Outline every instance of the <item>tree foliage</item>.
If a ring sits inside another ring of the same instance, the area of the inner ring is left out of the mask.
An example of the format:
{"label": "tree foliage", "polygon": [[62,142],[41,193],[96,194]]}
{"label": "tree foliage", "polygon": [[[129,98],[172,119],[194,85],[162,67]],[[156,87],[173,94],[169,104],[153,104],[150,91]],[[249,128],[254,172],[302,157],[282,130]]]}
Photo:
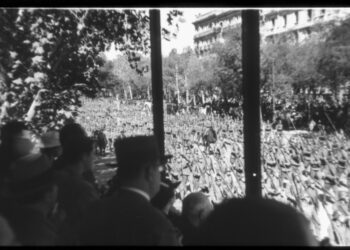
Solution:
{"label": "tree foliage", "polygon": [[[141,59],[137,56],[137,52],[148,53],[150,49],[149,26],[149,19],[148,12],[140,10],[112,10],[76,9],[72,10],[58,9],[0,9],[0,72],[3,88],[1,92],[12,93],[15,100],[20,101],[12,117],[22,120],[37,93],[44,88],[49,91],[41,96],[42,102],[40,108],[33,120],[34,129],[60,127],[66,119],[77,114],[77,110],[80,105],[79,97],[84,94],[93,98],[100,88],[98,80],[100,75],[100,68],[104,63],[101,54],[114,42],[119,50],[126,54],[132,68],[137,68],[137,62]],[[178,11],[169,11],[168,16],[169,21],[182,13]],[[167,31],[163,29],[162,32],[165,36]]]}
{"label": "tree foliage", "polygon": [[240,27],[234,27],[230,32],[223,44],[217,43],[214,45],[213,52],[217,54],[218,62],[218,66],[214,69],[216,70],[215,74],[219,80],[218,85],[225,97],[241,96],[242,92],[242,61],[241,52],[242,48],[241,29]]}
{"label": "tree foliage", "polygon": [[338,91],[339,85],[343,84],[349,80],[350,74],[350,47],[349,43],[350,35],[350,19],[342,21],[340,25],[334,27],[329,33],[327,37],[325,42],[320,51],[320,59],[318,62],[319,72],[323,74],[327,82],[334,91],[335,93]]}

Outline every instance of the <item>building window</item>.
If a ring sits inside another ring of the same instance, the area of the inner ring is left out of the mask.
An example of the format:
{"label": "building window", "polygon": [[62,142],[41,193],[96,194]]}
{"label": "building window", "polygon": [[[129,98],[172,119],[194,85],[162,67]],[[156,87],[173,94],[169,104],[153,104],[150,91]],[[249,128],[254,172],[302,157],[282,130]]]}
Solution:
{"label": "building window", "polygon": [[321,9],[320,17],[324,17],[325,15],[326,10],[325,9]]}
{"label": "building window", "polygon": [[308,12],[308,21],[311,21],[312,17],[312,9],[309,9]]}
{"label": "building window", "polygon": [[286,27],[287,25],[287,15],[284,15],[283,18],[284,22],[284,26],[282,27]]}
{"label": "building window", "polygon": [[311,32],[310,28],[308,28],[306,29],[306,33],[309,37],[311,33]]}
{"label": "building window", "polygon": [[298,43],[299,41],[299,36],[298,31],[295,31],[294,34],[295,43]]}
{"label": "building window", "polygon": [[272,23],[272,29],[276,28],[275,27],[275,18],[273,18],[271,19]]}
{"label": "building window", "polygon": [[299,22],[299,12],[297,12],[299,11],[295,12],[295,24],[296,26]]}

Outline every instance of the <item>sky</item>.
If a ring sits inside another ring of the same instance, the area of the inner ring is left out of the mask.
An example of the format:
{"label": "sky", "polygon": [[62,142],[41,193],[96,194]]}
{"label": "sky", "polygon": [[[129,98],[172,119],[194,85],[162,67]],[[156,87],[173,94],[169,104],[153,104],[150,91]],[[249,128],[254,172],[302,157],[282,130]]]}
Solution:
{"label": "sky", "polygon": [[[195,33],[195,29],[192,23],[196,18],[196,15],[206,13],[215,9],[211,8],[177,8],[183,12],[183,16],[184,22],[179,22],[179,29],[177,33],[177,37],[173,38],[169,41],[162,39],[161,43],[162,43],[162,56],[168,56],[170,52],[173,48],[177,49],[178,53],[182,53],[182,50],[186,47],[190,46],[190,47],[194,48],[194,43],[193,38]],[[166,20],[167,16],[166,13],[172,9],[166,8],[161,8],[161,24],[163,28],[166,28],[171,31],[176,31],[175,26],[169,27]],[[114,49],[113,44],[111,50],[106,55],[108,59],[112,60],[118,53]]]}
{"label": "sky", "polygon": [[[195,29],[192,23],[195,19],[195,16],[200,13],[205,13],[209,9],[197,8],[183,8],[178,10],[183,11],[183,16],[184,22],[179,22],[179,29],[177,33],[177,37],[173,38],[169,41],[162,39],[162,52],[163,56],[167,56],[173,48],[177,49],[178,53],[181,53],[184,48],[190,46],[193,48],[194,44],[193,39],[195,33]],[[162,27],[168,27],[166,19],[166,14],[169,9],[161,9],[161,23]],[[169,30],[176,30],[175,27],[170,27]]]}
{"label": "sky", "polygon": [[[195,15],[209,11],[208,9],[200,8],[179,8],[178,10],[183,11],[183,16],[184,22],[178,22],[179,28],[177,32],[177,37],[173,38],[169,41],[162,39],[161,44],[162,42],[162,55],[167,56],[173,48],[177,49],[178,53],[182,52],[183,48],[190,46],[193,48],[194,44],[193,39],[195,31],[194,26],[192,23],[195,19]],[[171,9],[163,8],[161,10],[161,23],[162,27],[166,28],[172,31],[176,31],[175,26],[169,27],[166,20],[166,13]],[[116,57],[117,53],[113,45],[110,51],[106,53],[107,58],[111,60]]]}

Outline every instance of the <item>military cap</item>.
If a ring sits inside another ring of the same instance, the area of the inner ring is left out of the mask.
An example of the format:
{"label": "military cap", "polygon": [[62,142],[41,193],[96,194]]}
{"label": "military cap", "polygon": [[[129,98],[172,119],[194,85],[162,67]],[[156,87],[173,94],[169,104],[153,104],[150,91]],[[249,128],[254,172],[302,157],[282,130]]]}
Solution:
{"label": "military cap", "polygon": [[307,150],[306,149],[303,153],[304,156],[309,157],[311,156],[311,152]]}
{"label": "military cap", "polygon": [[281,192],[275,191],[270,191],[267,193],[271,196],[275,197],[281,194],[279,193]]}
{"label": "military cap", "polygon": [[199,173],[194,173],[193,176],[194,177],[199,179],[201,177]]}
{"label": "military cap", "polygon": [[239,173],[241,173],[239,174],[243,173],[243,169],[241,168],[236,168],[235,170]]}
{"label": "military cap", "polygon": [[292,161],[291,164],[293,167],[300,167],[300,163],[296,162],[297,161]]}
{"label": "military cap", "polygon": [[270,161],[268,160],[266,161],[268,166],[273,167],[277,166],[276,165],[276,162],[274,161]]}
{"label": "military cap", "polygon": [[346,168],[345,163],[346,163],[344,159],[340,159],[338,162],[339,167],[342,168]]}
{"label": "military cap", "polygon": [[320,164],[317,162],[312,162],[311,164],[311,168],[314,170],[320,170]]}
{"label": "military cap", "polygon": [[324,177],[324,180],[325,182],[330,184],[331,185],[335,185],[336,184],[335,180],[332,176],[328,175]]}
{"label": "military cap", "polygon": [[296,155],[292,155],[292,157],[291,157],[293,161],[298,162],[299,162],[299,157]]}
{"label": "military cap", "polygon": [[290,172],[291,171],[290,166],[288,167],[284,166],[286,165],[281,165],[281,170],[284,172]]}

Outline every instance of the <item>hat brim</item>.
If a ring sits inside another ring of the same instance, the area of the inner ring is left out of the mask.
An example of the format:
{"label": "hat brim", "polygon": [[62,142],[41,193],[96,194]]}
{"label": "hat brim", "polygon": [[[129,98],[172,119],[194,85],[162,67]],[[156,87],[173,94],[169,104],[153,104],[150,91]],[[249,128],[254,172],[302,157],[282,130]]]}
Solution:
{"label": "hat brim", "polygon": [[43,145],[45,144],[40,144],[39,147],[43,149],[50,148],[60,147],[62,145],[58,143],[53,143],[51,144],[47,144]]}

